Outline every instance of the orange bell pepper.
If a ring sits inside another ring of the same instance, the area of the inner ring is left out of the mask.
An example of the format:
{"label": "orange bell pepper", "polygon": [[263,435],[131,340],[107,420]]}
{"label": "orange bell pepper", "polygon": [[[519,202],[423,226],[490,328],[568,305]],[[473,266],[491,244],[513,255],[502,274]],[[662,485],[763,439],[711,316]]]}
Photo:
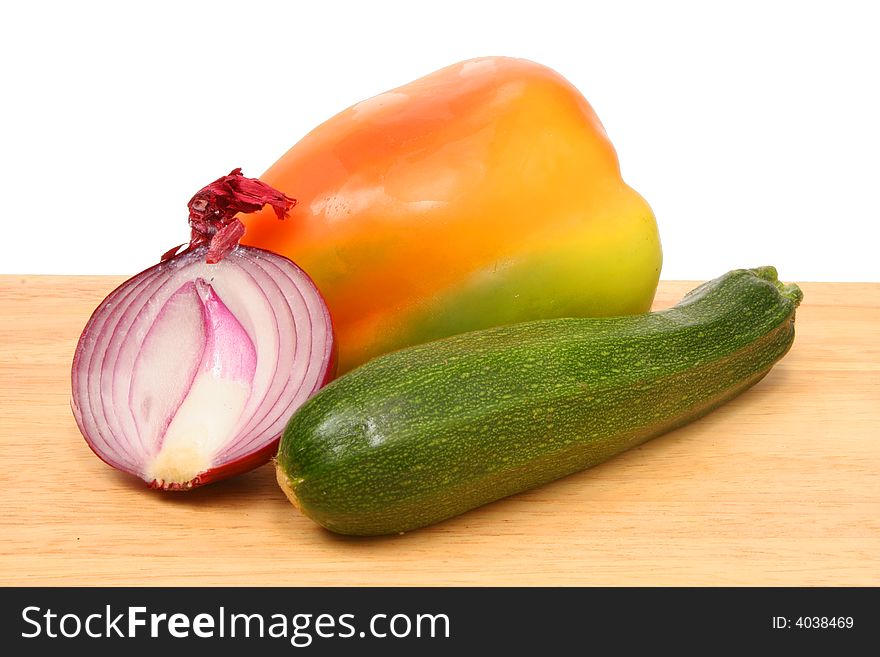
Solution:
{"label": "orange bell pepper", "polygon": [[661,268],[661,249],[654,215],[645,200],[622,181],[616,154],[597,116],[582,95],[555,71],[529,61],[507,58],[484,58],[459,63],[353,106],[311,131],[260,178],[298,201],[289,219],[279,222],[272,215],[243,217],[248,230],[241,242],[289,256],[311,275],[328,302],[338,338],[340,373],[393,349],[461,332],[520,321],[565,316],[614,315],[646,312],[651,304]]}

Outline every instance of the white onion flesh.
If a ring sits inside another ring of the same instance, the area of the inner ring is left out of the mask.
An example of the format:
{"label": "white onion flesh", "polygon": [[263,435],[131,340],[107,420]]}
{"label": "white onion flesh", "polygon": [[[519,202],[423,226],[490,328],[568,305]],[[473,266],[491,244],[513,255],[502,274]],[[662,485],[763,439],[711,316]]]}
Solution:
{"label": "white onion flesh", "polygon": [[288,259],[260,249],[238,246],[216,265],[205,263],[206,246],[192,249],[163,262],[126,281],[102,302],[86,325],[77,347],[72,368],[72,408],[78,425],[92,450],[109,465],[139,477],[158,489],[186,489],[248,470],[267,461],[274,454],[281,431],[292,413],[333,376],[334,352],[332,325],[326,305],[309,277]]}

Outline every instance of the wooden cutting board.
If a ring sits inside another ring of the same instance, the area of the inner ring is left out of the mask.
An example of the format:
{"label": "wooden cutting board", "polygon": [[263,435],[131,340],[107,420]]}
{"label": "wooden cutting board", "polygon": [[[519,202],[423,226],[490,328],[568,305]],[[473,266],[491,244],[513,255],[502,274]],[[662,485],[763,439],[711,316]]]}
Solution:
{"label": "wooden cutting board", "polygon": [[[794,349],[759,385],[705,418],[592,469],[423,530],[388,538],[357,539],[334,536],[295,512],[278,489],[270,467],[185,494],[162,494],[108,468],[91,453],[75,426],[68,406],[70,360],[78,335],[93,308],[122,279],[106,277],[0,276],[0,585],[79,584],[132,585],[702,585],[880,585],[880,284],[805,283]],[[694,283],[663,282],[654,307],[673,305]]]}

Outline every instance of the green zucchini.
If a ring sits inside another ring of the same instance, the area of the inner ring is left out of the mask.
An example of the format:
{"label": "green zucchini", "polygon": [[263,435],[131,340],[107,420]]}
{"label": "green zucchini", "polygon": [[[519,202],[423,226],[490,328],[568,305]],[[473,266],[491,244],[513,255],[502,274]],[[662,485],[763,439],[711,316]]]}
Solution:
{"label": "green zucchini", "polygon": [[794,339],[795,309],[803,296],[798,286],[779,283],[774,267],[732,271],[695,289],[671,309],[637,316],[546,320],[466,333],[378,357],[328,385],[295,413],[284,431],[276,463],[279,484],[294,505],[319,524],[341,534],[370,535],[398,533],[424,526],[597,464],[621,452],[698,418],[758,382],[789,349]]}

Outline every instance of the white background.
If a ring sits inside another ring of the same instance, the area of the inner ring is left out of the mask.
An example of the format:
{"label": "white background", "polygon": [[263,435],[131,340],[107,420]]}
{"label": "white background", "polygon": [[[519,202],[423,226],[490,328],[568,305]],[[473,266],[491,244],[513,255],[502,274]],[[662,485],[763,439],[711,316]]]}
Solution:
{"label": "white background", "polygon": [[154,263],[162,252],[187,238],[185,202],[203,185],[237,166],[256,177],[313,126],[353,103],[460,60],[483,55],[509,55],[533,59],[558,70],[586,94],[617,148],[625,179],[649,200],[658,218],[664,250],[663,279],[706,279],[734,267],[775,264],[785,280],[880,280],[876,254],[880,228],[880,23],[871,2],[736,2],[722,9],[718,3],[678,2],[370,2],[183,2],[5,2],[0,21],[0,95],[0,172],[4,242],[0,273],[134,273]]}

